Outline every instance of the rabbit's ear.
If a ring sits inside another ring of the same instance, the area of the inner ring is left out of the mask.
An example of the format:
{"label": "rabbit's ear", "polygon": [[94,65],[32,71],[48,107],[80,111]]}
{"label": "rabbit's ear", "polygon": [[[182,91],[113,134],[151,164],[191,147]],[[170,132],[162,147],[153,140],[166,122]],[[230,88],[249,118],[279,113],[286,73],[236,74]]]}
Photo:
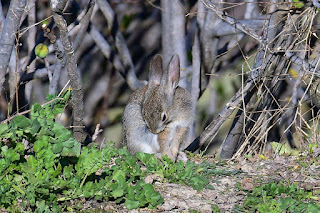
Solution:
{"label": "rabbit's ear", "polygon": [[180,77],[180,60],[178,55],[176,54],[174,54],[171,59],[170,61],[167,69],[163,75],[162,80],[162,84],[172,91],[174,91],[178,85]]}
{"label": "rabbit's ear", "polygon": [[161,55],[158,54],[151,60],[150,64],[149,79],[149,85],[160,85],[161,80],[162,76],[163,69],[162,64],[162,59]]}

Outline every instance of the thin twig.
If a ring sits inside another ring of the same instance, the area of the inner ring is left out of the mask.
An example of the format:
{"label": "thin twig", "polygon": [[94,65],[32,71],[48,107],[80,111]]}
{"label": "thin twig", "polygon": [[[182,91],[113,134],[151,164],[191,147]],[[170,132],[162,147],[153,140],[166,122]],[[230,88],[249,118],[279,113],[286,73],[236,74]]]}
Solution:
{"label": "thin twig", "polygon": [[100,133],[104,131],[101,129],[100,128],[100,124],[97,124],[93,135],[92,138],[93,143],[97,138]]}
{"label": "thin twig", "polygon": [[251,37],[260,43],[262,43],[262,38],[251,29],[248,27],[246,25],[237,23],[234,18],[230,17],[227,13],[221,10],[210,2],[209,0],[201,0],[202,3],[208,8],[212,11],[219,17],[223,20],[230,24],[230,25],[235,26],[235,28],[243,32]]}
{"label": "thin twig", "polygon": [[[13,119],[15,117],[19,115],[23,115],[28,113],[31,112],[32,109],[30,109],[25,111],[24,111],[14,115],[10,117],[5,120],[1,121],[1,123],[7,123]],[[57,100],[64,100],[63,98],[57,97],[56,98],[49,101],[41,105],[43,107],[47,105],[52,103]]]}

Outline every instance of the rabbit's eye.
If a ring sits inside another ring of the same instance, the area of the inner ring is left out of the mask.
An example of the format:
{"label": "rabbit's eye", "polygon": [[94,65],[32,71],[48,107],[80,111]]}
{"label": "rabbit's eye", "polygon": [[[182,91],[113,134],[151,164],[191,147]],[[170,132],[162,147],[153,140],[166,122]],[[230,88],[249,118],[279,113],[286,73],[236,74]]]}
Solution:
{"label": "rabbit's eye", "polygon": [[161,118],[162,122],[165,122],[167,118],[166,113],[163,112],[161,115]]}

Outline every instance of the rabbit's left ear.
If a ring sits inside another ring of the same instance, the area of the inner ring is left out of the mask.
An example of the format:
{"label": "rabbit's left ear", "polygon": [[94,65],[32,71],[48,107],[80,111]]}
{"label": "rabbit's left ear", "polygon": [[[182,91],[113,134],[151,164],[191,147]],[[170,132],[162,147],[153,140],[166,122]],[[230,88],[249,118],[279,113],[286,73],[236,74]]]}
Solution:
{"label": "rabbit's left ear", "polygon": [[157,54],[151,61],[150,63],[149,76],[149,86],[151,86],[151,87],[156,85],[160,85],[161,80],[163,71],[162,64],[162,59],[161,55]]}
{"label": "rabbit's left ear", "polygon": [[164,73],[162,77],[162,78],[161,82],[163,86],[170,87],[167,89],[170,89],[172,91],[174,91],[178,85],[180,77],[180,60],[178,55],[176,54],[174,54],[171,59],[169,63],[168,67]]}

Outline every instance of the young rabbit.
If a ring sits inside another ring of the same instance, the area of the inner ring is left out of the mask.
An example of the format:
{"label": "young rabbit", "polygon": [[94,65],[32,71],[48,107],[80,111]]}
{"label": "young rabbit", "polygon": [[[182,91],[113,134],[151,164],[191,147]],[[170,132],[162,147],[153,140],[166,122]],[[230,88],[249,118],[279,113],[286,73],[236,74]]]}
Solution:
{"label": "young rabbit", "polygon": [[190,133],[194,118],[193,111],[193,105],[190,93],[186,90],[178,86],[180,75],[180,61],[178,55],[173,55],[167,69],[163,72],[162,63],[162,56],[156,55],[152,60],[150,64],[149,77],[149,83],[131,94],[128,102],[124,110],[123,117],[123,126],[124,142],[130,153],[135,154],[138,152],[152,153],[159,157],[166,154],[172,161],[181,160],[185,161],[188,159],[183,151],[191,142]]}

